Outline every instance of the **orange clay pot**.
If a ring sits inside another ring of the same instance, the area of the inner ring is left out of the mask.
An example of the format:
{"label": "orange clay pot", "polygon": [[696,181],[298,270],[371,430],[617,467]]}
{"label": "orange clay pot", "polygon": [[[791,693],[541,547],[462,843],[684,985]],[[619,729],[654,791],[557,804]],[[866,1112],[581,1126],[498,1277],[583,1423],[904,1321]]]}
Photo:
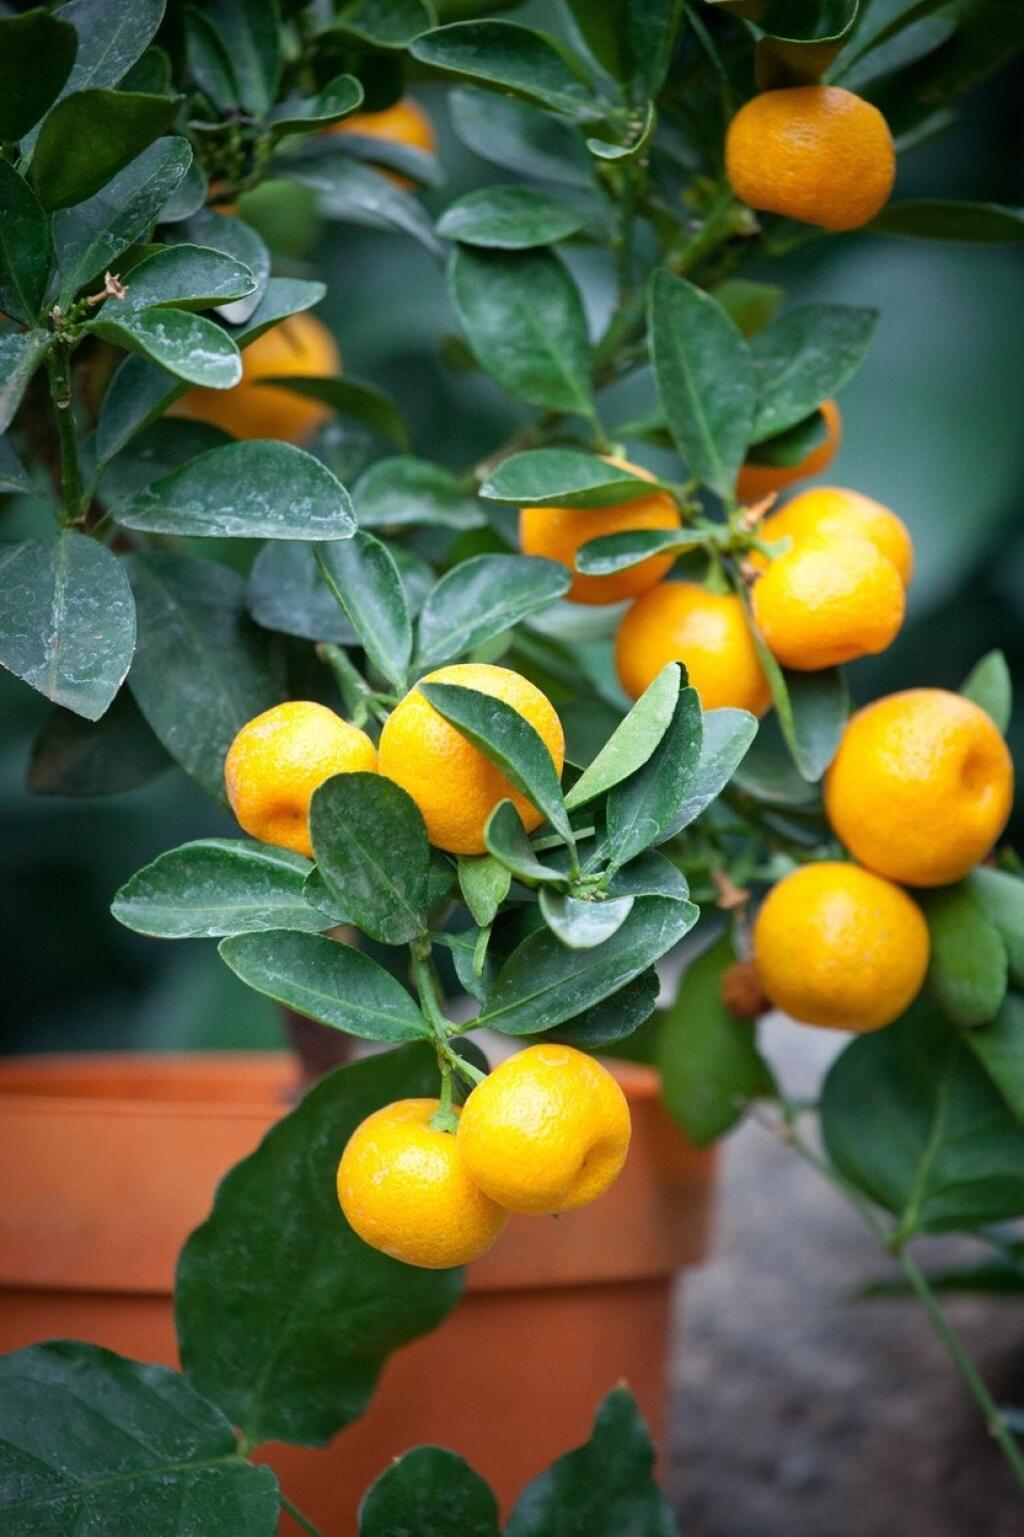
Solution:
{"label": "orange clay pot", "polygon": [[[353,1537],[360,1495],[396,1454],[428,1440],[455,1449],[492,1483],[506,1511],[524,1484],[554,1458],[586,1438],[597,1402],[617,1381],[628,1381],[657,1437],[663,1421],[670,1302],[674,1272],[701,1259],[707,1243],[713,1156],[687,1146],[659,1106],[655,1075],[646,1069],[619,1063],[616,1070],[632,1106],[634,1135],[625,1171],[609,1193],[593,1205],[555,1219],[513,1217],[497,1248],[470,1268],[467,1294],[443,1327],[392,1356],[367,1414],[321,1451],[273,1445],[268,1456],[289,1495],[330,1537]],[[207,1215],[219,1177],[249,1152],[295,1097],[295,1065],[284,1053],[186,1056],[100,1055],[13,1059],[0,1067],[0,1166],[8,1172],[0,1194],[0,1352],[49,1337],[82,1338],[143,1360],[176,1364],[171,1292],[176,1256],[189,1231]],[[447,1378],[458,1390],[441,1395],[436,1383]]]}

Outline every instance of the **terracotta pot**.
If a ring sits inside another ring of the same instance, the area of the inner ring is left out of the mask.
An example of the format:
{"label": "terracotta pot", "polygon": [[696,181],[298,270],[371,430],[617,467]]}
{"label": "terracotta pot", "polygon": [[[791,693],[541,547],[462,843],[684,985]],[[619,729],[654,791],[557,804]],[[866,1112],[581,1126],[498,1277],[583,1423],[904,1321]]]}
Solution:
{"label": "terracotta pot", "polygon": [[[688,1147],[661,1111],[653,1073],[622,1063],[617,1070],[631,1103],[635,1134],[625,1172],[601,1202],[556,1220],[514,1217],[495,1251],[471,1268],[467,1295],[443,1327],[391,1357],[368,1414],[321,1452],[275,1446],[268,1454],[290,1496],[331,1537],[352,1537],[360,1494],[394,1455],[429,1440],[455,1449],[491,1481],[506,1508],[529,1477],[586,1436],[597,1400],[618,1381],[629,1381],[657,1437],[665,1395],[669,1310],[674,1272],[701,1259],[707,1242],[712,1156]],[[295,1096],[294,1063],[286,1055],[92,1056],[15,1059],[0,1067],[0,1164],[8,1173],[0,1194],[0,1352],[50,1337],[83,1338],[143,1360],[177,1364],[170,1293],[176,1256],[189,1231],[205,1217],[221,1174],[251,1150]],[[446,1377],[458,1390],[439,1394],[436,1383]]]}

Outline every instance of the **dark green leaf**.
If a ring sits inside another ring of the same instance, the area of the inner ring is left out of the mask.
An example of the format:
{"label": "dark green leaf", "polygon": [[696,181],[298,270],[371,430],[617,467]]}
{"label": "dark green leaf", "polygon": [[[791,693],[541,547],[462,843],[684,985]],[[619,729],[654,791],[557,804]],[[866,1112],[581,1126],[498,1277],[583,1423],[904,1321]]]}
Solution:
{"label": "dark green leaf", "polygon": [[503,98],[486,91],[460,88],[451,92],[448,99],[452,124],[461,141],[478,156],[519,173],[585,189],[593,189],[594,172],[577,129],[513,98]]}
{"label": "dark green leaf", "polygon": [[136,311],[126,304],[103,308],[87,329],[106,341],[141,355],[186,382],[214,389],[229,389],[241,380],[242,364],[236,345],[222,328],[203,316],[180,309],[158,306]]}
{"label": "dark green leaf", "polygon": [[1005,733],[1010,723],[1013,700],[1013,685],[1010,671],[1002,651],[994,650],[985,655],[975,666],[961,686],[960,692],[977,704],[989,714],[1001,732]]}
{"label": "dark green leaf", "polygon": [[523,507],[532,506],[606,508],[643,498],[662,488],[661,483],[647,481],[609,461],[577,450],[556,448],[524,451],[503,459],[480,488],[480,496],[486,500]]}
{"label": "dark green leaf", "polygon": [[828,441],[828,426],[824,415],[819,409],[789,429],[750,447],[746,463],[791,468],[799,464],[815,449]]}
{"label": "dark green leaf", "polygon": [[47,352],[52,338],[50,332],[40,328],[24,332],[0,331],[0,434],[5,433],[16,413],[28,384]]}
{"label": "dark green leaf", "polygon": [[0,435],[0,492],[5,494],[13,492],[18,493],[32,490],[32,481],[28,473],[18,458],[8,438]]}
{"label": "dark green leaf", "polygon": [[682,528],[678,530],[641,529],[606,535],[590,540],[578,547],[575,560],[576,570],[589,575],[607,575],[629,569],[656,555],[676,554],[716,543],[716,534],[711,530]]}
{"label": "dark green leaf", "polygon": [[161,209],[158,216],[158,222],[162,224],[179,222],[192,217],[203,207],[208,193],[208,182],[204,171],[197,162],[193,161],[185,175]]}
{"label": "dark green leaf", "polygon": [[244,298],[221,304],[217,307],[217,314],[230,325],[242,328],[233,334],[237,344],[242,346],[255,339],[256,310],[262,309],[270,280],[270,255],[265,243],[257,232],[237,216],[218,213],[208,208],[202,208],[186,219],[177,221],[163,231],[165,239],[176,244],[196,245],[223,253],[249,269],[256,285]]}
{"label": "dark green leaf", "polygon": [[55,708],[44,722],[34,742],[25,785],[32,794],[88,798],[113,795],[142,786],[171,766],[171,761],[146,724],[127,690],[122,689],[100,721],[94,723],[63,709]]}
{"label": "dark green leaf", "polygon": [[343,7],[329,29],[330,32],[384,49],[404,49],[418,36],[437,23],[433,5],[427,0],[355,0]]}
{"label": "dark green leaf", "polygon": [[625,894],[667,896],[677,900],[686,900],[689,895],[688,882],[676,865],[669,858],[653,849],[648,850],[614,873],[607,887],[609,895],[616,896]]}
{"label": "dark green leaf", "polygon": [[1011,993],[1004,1000],[992,1022],[964,1031],[964,1039],[1019,1122],[1024,1123],[1024,997]]}
{"label": "dark green leaf", "polygon": [[90,720],[97,720],[109,707],[131,664],[135,639],[135,614],[132,596],[121,562],[104,546],[74,531],[64,531],[55,539],[0,546],[0,664],[48,698]]}
{"label": "dark green leaf", "polygon": [[504,389],[532,404],[587,415],[593,412],[590,389],[591,354],[582,304],[575,283],[558,258],[549,251],[501,252],[456,248],[449,266],[449,285],[452,301],[475,357]]}
{"label": "dark green leaf", "polygon": [[170,755],[213,796],[224,801],[223,764],[229,745],[242,726],[283,697],[271,666],[265,638],[244,612],[244,582],[238,574],[213,562],[161,551],[127,558],[138,617],[138,639],[128,685],[149,724]]}
{"label": "dark green leaf", "polygon": [[604,0],[596,5],[590,0],[568,0],[568,6],[578,31],[590,55],[606,73],[619,82],[636,85],[635,96],[655,96],[664,81],[683,10],[683,0],[646,0],[642,5],[629,0]]}
{"label": "dark green leaf", "polygon": [[570,810],[587,803],[637,772],[649,759],[662,740],[672,721],[683,682],[683,669],[675,662],[663,667],[565,797],[566,807]]}
{"label": "dark green leaf", "polygon": [[[368,955],[350,946],[316,933],[283,931],[275,933],[240,933],[221,942],[218,952],[232,971],[251,988],[308,1017],[360,1038],[391,1043],[414,1041],[430,1036],[430,1028],[412,997],[394,977]],[[326,926],[326,917],[307,908],[320,927]]]}
{"label": "dark green leaf", "polygon": [[566,567],[556,562],[524,556],[506,555],[480,555],[465,560],[447,572],[426,596],[419,622],[416,664],[424,669],[464,654],[511,627],[530,614],[548,607],[567,591],[572,578]]}
{"label": "dark green leaf", "polygon": [[777,435],[797,423],[843,386],[864,361],[878,317],[876,310],[840,305],[812,304],[789,310],[751,340],[751,349],[757,381],[758,405],[752,436],[754,442]]}
{"label": "dark green leaf", "polygon": [[[785,85],[815,83],[833,61],[853,27],[858,15],[858,0],[832,0],[827,4],[812,6],[793,4],[791,0],[765,0],[757,6],[755,19],[760,30],[768,35],[759,38],[756,57],[758,87],[763,90]],[[713,0],[727,9],[747,18],[750,12],[745,0]]]}
{"label": "dark green leaf", "polygon": [[396,457],[382,460],[370,467],[357,483],[353,492],[360,527],[399,527],[412,523],[432,524],[462,530],[481,526],[485,520],[472,484],[427,461]]}
{"label": "dark green leaf", "polygon": [[281,162],[282,174],[320,193],[320,207],[328,217],[398,229],[418,240],[433,255],[440,256],[442,248],[435,236],[430,218],[419,202],[385,175],[342,153],[318,153],[311,150],[301,156],[288,155]]}
{"label": "dark green leaf", "polygon": [[435,1447],[422,1445],[396,1459],[366,1492],[359,1513],[359,1537],[439,1537],[500,1537],[497,1502],[488,1485],[457,1454]]}
{"label": "dark green leaf", "polygon": [[639,897],[622,927],[598,949],[581,952],[570,951],[547,930],[531,934],[504,963],[476,1023],[509,1035],[536,1034],[584,1012],[624,986],[656,962],[694,926],[699,912],[692,904],[659,897]]}
{"label": "dark green leaf", "polygon": [[898,1217],[901,1236],[946,1231],[1014,1218],[1024,1213],[1024,1132],[955,1028],[933,1010],[919,1005],[892,1026],[858,1038],[843,1052],[826,1077],[821,1106],[823,1135],[829,1156],[844,1177]]}
{"label": "dark green leaf", "polygon": [[329,778],[313,795],[310,814],[311,833],[318,867],[328,887],[357,925],[373,938],[385,944],[402,945],[426,931],[429,906],[429,852],[424,822],[413,800],[398,785],[374,773],[346,773]]}
{"label": "dark green leaf", "polygon": [[562,1457],[530,1483],[519,1497],[505,1532],[506,1537],[621,1537],[678,1537],[678,1529],[668,1501],[654,1479],[655,1452],[635,1401],[626,1387],[615,1387],[599,1406],[589,1442]]}
{"label": "dark green leaf", "polygon": [[131,268],[124,281],[126,293],[125,300],[106,301],[102,313],[106,319],[123,313],[125,309],[138,310],[153,305],[167,305],[188,310],[199,310],[248,296],[257,287],[252,271],[243,263],[221,251],[196,245],[182,244],[159,249]]}
{"label": "dark green leaf", "polygon": [[238,87],[241,106],[259,119],[265,116],[276,99],[281,70],[278,9],[275,0],[205,0],[204,10],[224,41]]}
{"label": "dark green leaf", "polygon": [[602,119],[605,109],[587,86],[577,61],[546,34],[508,21],[485,20],[456,23],[438,28],[416,40],[410,50],[414,58],[437,69],[479,82],[488,89],[515,96],[583,122]]}
{"label": "dark green leaf", "polygon": [[[149,486],[115,513],[119,524],[144,531],[210,537],[243,537],[329,541],[345,540],[354,532],[355,520],[347,492],[325,466],[298,447],[272,439],[232,443],[210,450]],[[183,312],[161,311],[168,316]]]}
{"label": "dark green leaf", "polygon": [[619,930],[628,917],[635,902],[631,894],[604,900],[592,900],[580,898],[545,885],[540,888],[540,907],[548,928],[570,950],[589,950],[604,943]]}
{"label": "dark green leaf", "polygon": [[71,0],[60,8],[60,18],[73,24],[78,34],[78,51],[63,95],[90,87],[112,87],[120,82],[147,48],[163,19],[165,0],[100,0]]}
{"label": "dark green leaf", "polygon": [[357,644],[356,634],[321,574],[316,558],[316,546],[294,541],[269,541],[261,550],[253,564],[247,590],[247,606],[255,621],[265,628],[306,639],[345,645]]}
{"label": "dark green leaf", "polygon": [[618,1045],[652,1017],[661,986],[655,968],[650,967],[625,986],[577,1016],[552,1029],[546,1039],[565,1043],[587,1051],[598,1051],[614,1045],[618,1055]]}
{"label": "dark green leaf", "polygon": [[586,212],[572,207],[561,200],[528,187],[497,185],[468,193],[449,206],[437,224],[437,233],[446,238],[477,246],[514,250],[548,245],[567,238],[582,229],[588,220]]}
{"label": "dark green leaf", "polygon": [[[459,856],[457,862],[460,891],[475,924],[482,928],[488,927],[493,921],[510,888],[512,872],[492,854],[477,856]],[[511,806],[511,802],[502,802],[507,806]]]}
{"label": "dark green leaf", "polygon": [[1007,950],[1000,931],[966,882],[919,895],[928,921],[931,947],[926,985],[932,997],[947,1018],[962,1026],[978,1026],[992,1020],[1003,1002],[1007,986]]}
{"label": "dark green leaf", "polygon": [[835,754],[849,715],[849,695],[844,676],[840,668],[829,668],[814,672],[783,671],[751,622],[751,630],[763,669],[768,679],[782,734],[798,770],[807,781],[813,783],[821,779]]}
{"label": "dark green leaf", "polygon": [[562,796],[559,777],[548,748],[527,720],[503,700],[460,685],[438,682],[421,682],[419,690],[434,708],[488,758],[517,789],[541,811],[554,829],[568,842],[572,842],[572,834]]}
{"label": "dark green leaf", "polygon": [[758,723],[754,716],[743,710],[727,707],[704,712],[702,719],[703,732],[699,757],[692,784],[663,841],[670,839],[692,823],[718,796],[734,775],[757,733]]}
{"label": "dark green leaf", "polygon": [[386,139],[374,134],[356,132],[350,125],[344,134],[333,136],[329,153],[348,156],[394,173],[409,182],[422,187],[439,187],[444,181],[443,170],[435,154],[395,139]]}
{"label": "dark green leaf", "polygon": [[175,418],[158,418],[101,472],[99,495],[105,506],[111,507],[131,499],[154,482],[204,452],[234,441],[225,433],[208,423]]}
{"label": "dark green leaf", "polygon": [[890,204],[867,226],[871,233],[936,240],[994,243],[1019,243],[1024,240],[1024,209],[976,201],[962,201],[933,198],[918,198]]}
{"label": "dark green leaf", "polygon": [[318,562],[324,579],[346,614],[371,662],[398,691],[404,691],[412,652],[412,626],[401,577],[388,547],[372,534],[360,530],[350,539],[328,543],[318,553]]}
{"label": "dark green leaf", "polygon": [[270,118],[271,135],[275,141],[291,135],[321,132],[326,127],[339,121],[357,108],[363,100],[363,90],[358,80],[347,74],[341,74],[325,85],[315,97],[296,100],[290,98],[275,108]]}
{"label": "dark green leaf", "polygon": [[350,378],[318,378],[294,376],[262,376],[259,384],[272,385],[302,395],[323,401],[339,414],[354,415],[367,422],[401,449],[408,447],[407,433],[400,409],[393,398],[375,386]]}
{"label": "dark green leaf", "polygon": [[0,141],[16,143],[40,120],[61,91],[71,70],[78,45],[77,34],[69,22],[38,7],[23,14],[0,16]]}
{"label": "dark green leaf", "polygon": [[514,804],[508,800],[503,800],[495,807],[486,824],[484,834],[489,852],[517,879],[530,886],[541,882],[564,886],[566,879],[565,873],[542,863],[533,850]]}
{"label": "dark green leaf", "polygon": [[460,1271],[428,1271],[399,1263],[361,1243],[339,1212],[335,1190],[336,1166],[349,1136],[367,1115],[399,1098],[437,1093],[436,1057],[429,1046],[413,1046],[388,1052],[335,1071],[310,1091],[301,1105],[273,1127],[255,1153],[234,1168],[219,1188],[211,1217],[189,1238],[179,1263],[175,1301],[182,1358],[190,1378],[256,1443],[271,1439],[320,1445],[365,1410],[387,1354],[416,1336],[436,1327],[460,1296]]}
{"label": "dark green leaf", "polygon": [[771,1092],[771,1075],[757,1048],[753,1022],[736,1019],[723,1002],[721,988],[723,974],[736,960],[730,937],[726,933],[686,968],[673,1005],[660,1016],[656,1063],[661,1076],[663,1103],[691,1141],[700,1146],[716,1140],[738,1122],[750,1101]]}
{"label": "dark green leaf", "polygon": [[[6,160],[0,160],[0,309],[30,325],[38,317],[44,301],[53,255],[53,243],[49,219],[29,186]],[[4,21],[0,18],[0,48],[2,43]]]}
{"label": "dark green leaf", "polygon": [[1007,950],[1010,976],[1017,985],[1024,986],[1024,880],[1002,871],[979,866],[967,878],[967,886],[1002,937]]}
{"label": "dark green leaf", "polygon": [[164,939],[220,937],[273,930],[297,930],[317,934],[329,925],[324,917],[307,905],[303,897],[303,884],[312,866],[306,858],[285,849],[243,839],[204,839],[164,852],[121,887],[110,908],[115,918],[133,931]]}
{"label": "dark green leaf", "polygon": [[104,1537],[132,1528],[148,1537],[236,1537],[274,1537],[280,1509],[277,1481],[270,1467],[256,1467],[238,1455],[233,1425],[178,1374],[162,1366],[144,1365],[91,1344],[62,1340],[33,1345],[0,1359],[0,1530],[5,1537],[73,1533],[78,1537]]}
{"label": "dark green leaf", "polygon": [[712,297],[686,281],[661,270],[655,273],[650,292],[649,333],[658,394],[670,431],[690,471],[719,496],[729,499],[750,439],[756,403],[756,383],[748,345],[730,317]]}
{"label": "dark green leaf", "polygon": [[606,812],[607,829],[605,846],[609,862],[613,869],[629,862],[648,848],[666,838],[676,822],[687,795],[692,789],[698,767],[702,735],[702,712],[696,690],[687,686],[680,689],[671,721],[654,750],[638,770],[612,787],[608,798]]}
{"label": "dark green leaf", "polygon": [[47,116],[40,131],[31,166],[32,182],[40,202],[48,209],[66,208],[93,196],[171,125],[182,98],[91,88],[66,95]]}
{"label": "dark green leaf", "polygon": [[225,39],[206,14],[194,6],[186,6],[184,19],[186,68],[188,75],[210,104],[222,113],[239,107],[239,92]]}

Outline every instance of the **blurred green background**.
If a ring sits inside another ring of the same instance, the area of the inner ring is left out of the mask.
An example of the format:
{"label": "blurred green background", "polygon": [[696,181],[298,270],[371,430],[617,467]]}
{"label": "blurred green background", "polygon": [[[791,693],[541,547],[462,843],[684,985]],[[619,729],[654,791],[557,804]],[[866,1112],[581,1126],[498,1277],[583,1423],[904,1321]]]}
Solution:
{"label": "blurred green background", "polygon": [[[1024,438],[1019,427],[1024,384],[1024,266],[1018,248],[934,244],[862,236],[818,241],[753,275],[785,285],[790,303],[819,299],[877,306],[882,315],[868,363],[841,396],[846,437],[827,479],[860,489],[894,508],[911,526],[919,558],[907,625],[886,656],[852,667],[851,682],[858,699],[914,683],[957,687],[978,655],[1002,646],[1020,685],[1011,737],[1017,762],[1024,739]],[[142,790],[92,801],[34,797],[23,788],[30,744],[50,708],[42,698],[4,675],[0,677],[0,921],[3,933],[5,1049],[14,1051],[117,1048],[266,1047],[280,1041],[276,1008],[243,987],[219,961],[214,944],[150,942],[117,926],[107,909],[118,884],[157,853],[189,838],[234,832],[231,820],[175,768]],[[275,208],[275,196],[261,195],[264,232],[283,231],[281,269],[326,277],[330,289],[320,312],[341,343],[347,371],[386,387],[399,399],[410,425],[414,451],[464,468],[507,436],[522,411],[479,374],[453,373],[440,361],[439,340],[454,329],[441,270],[408,238],[337,224],[310,231],[309,208]],[[1021,77],[1010,72],[968,98],[956,128],[901,160],[898,195],[937,194],[1024,204]],[[427,89],[421,94],[438,127],[447,185],[426,200],[435,211],[472,186],[501,176],[465,151],[449,130],[444,91]],[[609,275],[601,262],[578,247],[567,252],[596,325],[609,301]],[[639,376],[608,407],[609,424],[644,410],[651,383]],[[5,520],[4,537],[13,538],[26,512],[15,509]]]}

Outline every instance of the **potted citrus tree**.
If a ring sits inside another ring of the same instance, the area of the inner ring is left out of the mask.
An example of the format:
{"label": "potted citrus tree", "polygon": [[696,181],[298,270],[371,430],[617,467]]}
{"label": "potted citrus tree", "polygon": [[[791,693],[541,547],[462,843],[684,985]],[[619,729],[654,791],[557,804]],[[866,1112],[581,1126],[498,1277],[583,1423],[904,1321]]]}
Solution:
{"label": "potted citrus tree", "polygon": [[[154,744],[234,813],[236,831],[168,850],[113,896],[118,921],[159,939],[210,938],[244,983],[371,1053],[330,1073],[287,1115],[298,1081],[273,1064],[22,1064],[6,1074],[3,1124],[27,1174],[4,1198],[11,1346],[57,1330],[108,1345],[29,1345],[2,1368],[11,1462],[10,1520],[101,1531],[146,1500],[147,1530],[170,1530],[193,1501],[195,1530],[272,1531],[283,1505],[306,1530],[351,1531],[359,1490],[403,1444],[442,1435],[487,1471],[504,1500],[584,1430],[581,1418],[621,1374],[656,1416],[671,1272],[702,1252],[712,1142],[749,1110],[822,1170],[900,1262],[1019,1477],[1024,1469],[1012,1426],[954,1339],[909,1245],[932,1231],[989,1232],[1023,1212],[1020,979],[1024,886],[1001,840],[1012,802],[1006,663],[985,657],[959,693],[914,687],[851,713],[843,666],[886,649],[902,626],[914,552],[900,517],[853,488],[798,489],[831,462],[841,427],[835,397],[867,357],[876,312],[838,302],[786,307],[784,290],[740,272],[805,240],[865,229],[879,235],[1019,239],[1019,213],[991,205],[890,202],[897,151],[1020,44],[998,7],[976,6],[923,34],[916,5],[881,18],[852,2],[808,23],[771,4],[565,6],[566,41],[504,16],[438,17],[426,0],[393,5],[71,3],[0,18],[2,485],[52,520],[0,559],[0,660],[57,707],[42,758],[53,775],[132,783],[149,773]],[[343,373],[336,342],[313,315],[324,285],[273,269],[263,192],[282,185],[312,193],[322,218],[395,230],[445,265],[453,328],[444,356],[522,403],[522,425],[461,473],[410,452],[401,401]],[[604,1402],[593,1439],[522,1496],[507,1531],[547,1531],[570,1506],[587,1531],[670,1531],[637,1410],[621,1394]],[[448,1454],[424,1449],[401,1462],[364,1501],[360,1531],[395,1532],[417,1507],[422,1531],[497,1530],[493,1495]],[[808,1025],[855,1032],[811,1108],[790,1099],[759,1052],[752,1020],[772,1004]],[[521,180],[488,181],[431,217],[418,190],[439,181],[433,125],[406,85],[428,79],[467,145]],[[565,250],[595,251],[615,288],[595,336]],[[364,1412],[389,1352],[422,1334],[386,1373],[378,1404],[320,1463],[288,1448],[321,1445]],[[177,1265],[175,1319],[183,1376],[132,1361],[173,1358],[170,1260],[238,1157]],[[708,942],[660,1011],[666,963],[692,930]],[[539,1359],[559,1389],[513,1433],[506,1407],[535,1389]],[[639,374],[651,385],[647,415],[615,419],[615,386]],[[324,1036],[295,1027],[309,1080],[325,1065]],[[29,1471],[66,1429],[60,1478]],[[428,1335],[454,1304],[470,1262],[470,1294],[443,1331]],[[777,749],[749,750],[769,711]],[[119,1431],[147,1442],[147,1458],[116,1449]],[[270,1441],[281,1482],[251,1462]]]}

